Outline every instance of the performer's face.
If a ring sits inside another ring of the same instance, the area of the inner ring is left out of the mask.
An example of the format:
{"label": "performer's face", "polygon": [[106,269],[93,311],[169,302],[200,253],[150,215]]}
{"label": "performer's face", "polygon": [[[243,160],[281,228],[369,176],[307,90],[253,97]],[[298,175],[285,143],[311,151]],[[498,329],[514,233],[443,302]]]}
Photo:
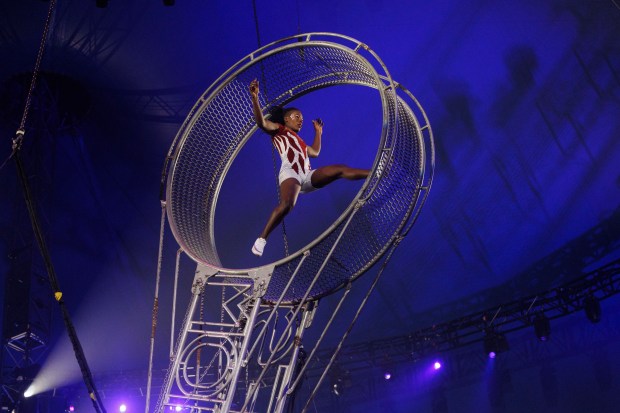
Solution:
{"label": "performer's face", "polygon": [[295,110],[288,113],[285,118],[285,126],[298,133],[302,127],[303,123],[303,116],[301,112],[297,110]]}

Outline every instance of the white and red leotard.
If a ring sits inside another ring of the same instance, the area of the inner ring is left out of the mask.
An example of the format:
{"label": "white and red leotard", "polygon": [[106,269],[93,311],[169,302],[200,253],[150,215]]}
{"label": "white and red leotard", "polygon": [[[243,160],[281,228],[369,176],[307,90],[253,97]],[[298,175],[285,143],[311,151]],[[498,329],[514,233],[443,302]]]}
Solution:
{"label": "white and red leotard", "polygon": [[279,174],[279,181],[280,185],[285,179],[293,178],[297,180],[302,187],[301,192],[308,192],[314,189],[311,184],[311,176],[313,172],[311,169],[309,159],[307,152],[307,146],[300,136],[287,127],[280,125],[278,129],[271,137],[272,143],[279,153],[281,160],[281,166]]}

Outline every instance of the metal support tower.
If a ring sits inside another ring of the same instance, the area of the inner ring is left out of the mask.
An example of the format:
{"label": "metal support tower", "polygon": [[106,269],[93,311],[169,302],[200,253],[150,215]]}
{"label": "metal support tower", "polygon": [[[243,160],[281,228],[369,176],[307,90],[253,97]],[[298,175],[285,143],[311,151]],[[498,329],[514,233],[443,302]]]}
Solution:
{"label": "metal support tower", "polygon": [[[295,306],[263,301],[264,287],[270,274],[269,268],[246,275],[221,274],[207,267],[198,265],[192,287],[192,296],[172,357],[173,361],[165,381],[158,410],[162,411],[165,407],[190,406],[197,411],[226,412],[239,411],[244,405],[247,412],[254,411],[253,406],[259,398],[272,397],[267,412],[282,412],[291,381],[294,377],[304,330],[310,326],[315,307],[311,304],[300,304]],[[223,305],[219,320],[206,318],[204,297],[215,297],[221,291],[223,295]],[[271,395],[259,391],[267,382],[272,389]]]}
{"label": "metal support tower", "polygon": [[[355,280],[372,268],[375,276],[360,300],[357,311],[345,321],[348,325],[303,408],[304,413],[321,385],[395,249],[413,226],[430,190],[434,166],[434,149],[431,129],[424,110],[412,94],[392,80],[382,60],[366,45],[346,36],[329,33],[310,33],[287,38],[265,46],[239,61],[210,86],[194,106],[176,136],[165,162],[162,177],[162,219],[160,243],[163,239],[165,216],[169,218],[171,229],[183,252],[197,263],[190,304],[171,355],[171,364],[155,411],[161,413],[167,408],[181,404],[202,412],[248,412],[282,413],[298,389],[305,372],[316,359],[318,350],[348,297]],[[264,92],[260,97],[261,110],[267,114],[272,107],[285,105],[308,93],[336,85],[354,85],[374,89],[382,106],[383,123],[372,170],[351,204],[332,225],[308,245],[276,262],[256,268],[235,270],[224,268],[220,262],[215,241],[214,221],[219,192],[229,168],[242,147],[257,129],[247,90],[250,80],[259,78]],[[312,321],[319,298],[336,293],[341,294],[340,300],[313,344],[307,356],[300,343]],[[202,299],[214,297],[213,287],[224,290],[220,320],[206,320]],[[158,286],[156,286],[154,314],[158,304]],[[151,339],[151,371],[153,356],[154,333]],[[150,388],[147,397],[147,412],[149,408]]]}

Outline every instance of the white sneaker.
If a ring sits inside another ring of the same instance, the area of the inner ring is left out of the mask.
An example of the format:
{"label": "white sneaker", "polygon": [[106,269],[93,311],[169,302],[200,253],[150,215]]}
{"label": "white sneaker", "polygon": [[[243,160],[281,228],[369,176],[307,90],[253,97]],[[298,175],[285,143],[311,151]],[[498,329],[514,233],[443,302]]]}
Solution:
{"label": "white sneaker", "polygon": [[255,242],[252,248],[252,253],[257,256],[260,257],[262,256],[267,240],[259,237]]}

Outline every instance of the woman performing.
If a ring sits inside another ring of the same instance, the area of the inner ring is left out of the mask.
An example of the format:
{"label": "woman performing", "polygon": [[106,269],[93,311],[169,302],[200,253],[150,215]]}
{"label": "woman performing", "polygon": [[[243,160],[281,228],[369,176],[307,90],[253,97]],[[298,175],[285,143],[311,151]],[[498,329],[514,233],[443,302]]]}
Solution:
{"label": "woman performing", "polygon": [[250,84],[249,89],[251,96],[253,112],[258,127],[270,135],[272,143],[279,153],[281,160],[281,167],[279,172],[280,202],[273,210],[263,230],[252,247],[252,252],[257,256],[262,256],[268,237],[273,230],[293,208],[297,200],[299,193],[307,193],[323,187],[340,178],[351,180],[365,179],[369,175],[369,170],[352,168],[345,165],[331,165],[312,170],[310,166],[309,157],[316,157],[320,154],[323,123],[320,119],[313,120],[314,132],[314,140],[311,146],[307,146],[298,134],[303,124],[303,117],[301,111],[295,108],[283,108],[283,119],[265,120],[259,102],[259,82],[255,79]]}

